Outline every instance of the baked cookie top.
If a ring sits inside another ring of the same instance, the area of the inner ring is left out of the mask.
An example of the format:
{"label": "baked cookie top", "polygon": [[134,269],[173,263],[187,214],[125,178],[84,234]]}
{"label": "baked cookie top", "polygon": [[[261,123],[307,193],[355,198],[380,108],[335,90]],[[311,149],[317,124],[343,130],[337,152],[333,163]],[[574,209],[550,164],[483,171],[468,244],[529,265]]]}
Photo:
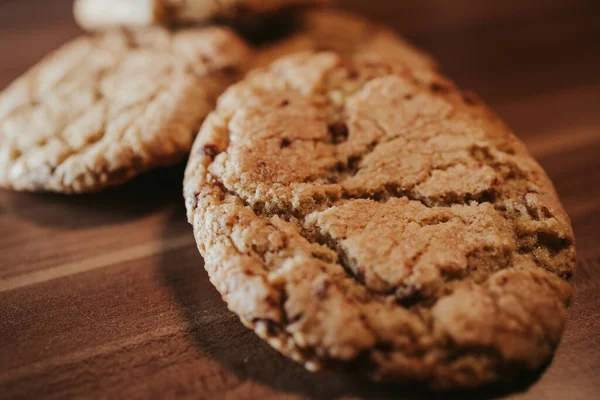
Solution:
{"label": "baked cookie top", "polygon": [[120,183],[150,168],[179,161],[187,155],[203,119],[211,111],[218,96],[237,79],[244,62],[251,54],[244,41],[228,29],[211,27],[203,29],[188,29],[174,32],[161,28],[128,31],[122,30],[75,39],[44,59],[0,94],[0,186],[20,190],[43,190],[61,192],[77,192],[92,191]]}
{"label": "baked cookie top", "polygon": [[253,63],[254,67],[266,67],[277,59],[300,51],[333,51],[344,56],[352,56],[371,53],[376,54],[388,62],[400,62],[414,68],[436,69],[437,63],[431,56],[415,48],[403,37],[386,27],[355,14],[331,8],[312,8],[286,16],[282,16],[280,24],[285,25],[290,31],[277,40],[268,43],[258,48]]}
{"label": "baked cookie top", "polygon": [[185,175],[184,192],[188,216],[210,277],[230,308],[274,348],[311,368],[326,365],[350,365],[380,379],[427,382],[442,387],[474,386],[511,377],[539,367],[549,359],[560,337],[572,291],[569,280],[575,265],[574,236],[568,219],[546,174],[507,127],[472,94],[460,92],[453,84],[430,70],[412,70],[399,64],[392,65],[371,56],[348,59],[329,52],[299,54],[280,60],[267,69],[256,71],[228,90],[204,124],[195,143]]}
{"label": "baked cookie top", "polygon": [[285,7],[326,3],[331,0],[74,0],[74,14],[76,22],[83,28],[90,30],[102,29],[113,26],[146,26],[156,24],[167,24],[181,22],[195,22],[219,19],[227,19],[250,15],[269,13]]}

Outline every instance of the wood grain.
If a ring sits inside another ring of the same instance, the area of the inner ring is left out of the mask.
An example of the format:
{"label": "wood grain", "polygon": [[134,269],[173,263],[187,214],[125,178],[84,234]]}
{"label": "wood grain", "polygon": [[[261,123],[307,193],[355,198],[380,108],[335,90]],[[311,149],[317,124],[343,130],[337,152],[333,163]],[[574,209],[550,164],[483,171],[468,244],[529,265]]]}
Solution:
{"label": "wood grain", "polygon": [[[282,357],[247,330],[227,309],[208,280],[185,218],[180,190],[182,165],[148,174],[124,186],[99,194],[70,197],[45,194],[18,194],[0,190],[0,398],[227,398],[231,399],[320,398],[408,398],[436,397],[422,388],[381,385],[334,373],[311,374]],[[454,395],[458,398],[497,397],[515,399],[600,399],[600,251],[597,238],[600,226],[600,3],[594,0],[521,1],[441,0],[368,1],[346,0],[344,6],[390,24],[437,57],[448,75],[489,102],[525,141],[552,178],[573,221],[578,243],[578,264],[575,299],[562,342],[549,368],[512,386]],[[0,0],[0,89],[52,49],[81,32],[72,22],[69,0]]]}

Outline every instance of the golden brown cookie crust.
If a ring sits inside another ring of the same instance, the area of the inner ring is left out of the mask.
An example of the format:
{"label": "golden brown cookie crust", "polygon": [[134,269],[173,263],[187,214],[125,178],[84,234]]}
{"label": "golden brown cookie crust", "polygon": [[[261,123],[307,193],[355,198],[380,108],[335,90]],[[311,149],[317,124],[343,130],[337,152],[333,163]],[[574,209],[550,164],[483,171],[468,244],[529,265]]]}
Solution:
{"label": "golden brown cookie crust", "polygon": [[232,31],[222,28],[188,29],[175,32],[160,28],[128,31],[121,30],[75,39],[44,59],[0,94],[0,186],[20,190],[41,190],[61,192],[77,192],[92,191],[123,182],[147,169],[180,161],[188,152],[203,119],[211,111],[218,96],[239,77],[244,63],[250,55],[249,47]]}
{"label": "golden brown cookie crust", "polygon": [[434,72],[392,65],[372,56],[348,59],[329,52],[300,54],[277,61],[271,67],[252,73],[221,96],[216,110],[207,118],[195,143],[185,175],[184,192],[188,216],[212,283],[241,320],[277,350],[312,369],[325,365],[351,365],[378,379],[427,382],[438,387],[467,387],[508,379],[538,368],[549,359],[559,341],[572,291],[569,281],[575,265],[575,243],[570,223],[546,174],[507,127],[473,95],[462,92]]}
{"label": "golden brown cookie crust", "polygon": [[104,29],[117,26],[137,27],[158,24],[165,24],[208,21],[218,19],[230,19],[242,16],[266,14],[287,7],[330,3],[330,0],[74,0],[74,14],[76,22],[83,28],[90,30]]}

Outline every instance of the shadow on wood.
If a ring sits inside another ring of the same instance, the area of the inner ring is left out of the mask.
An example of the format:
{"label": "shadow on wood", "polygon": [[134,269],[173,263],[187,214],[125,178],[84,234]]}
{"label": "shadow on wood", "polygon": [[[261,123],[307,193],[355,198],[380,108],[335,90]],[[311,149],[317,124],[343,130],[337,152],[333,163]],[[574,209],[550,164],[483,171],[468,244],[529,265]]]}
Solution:
{"label": "shadow on wood", "polygon": [[170,203],[182,201],[182,181],[184,165],[180,164],[172,167],[157,169],[146,173],[121,186],[104,190],[96,193],[66,195],[50,193],[18,193],[0,189],[0,215],[5,214],[14,218],[26,220],[36,225],[45,226],[63,230],[96,227],[123,223],[127,221],[133,221],[148,215]]}

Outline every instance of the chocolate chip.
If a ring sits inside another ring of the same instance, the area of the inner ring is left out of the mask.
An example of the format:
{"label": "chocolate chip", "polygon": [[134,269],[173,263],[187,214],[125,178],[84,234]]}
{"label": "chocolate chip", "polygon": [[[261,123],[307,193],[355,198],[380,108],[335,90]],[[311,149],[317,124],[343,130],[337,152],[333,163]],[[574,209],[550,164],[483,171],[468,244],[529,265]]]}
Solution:
{"label": "chocolate chip", "polygon": [[404,99],[407,100],[411,100],[413,98],[413,94],[411,93],[407,93],[404,95]]}
{"label": "chocolate chip", "polygon": [[212,158],[217,157],[215,156],[219,154],[219,150],[217,146],[213,144],[207,144],[199,150],[199,154],[204,155],[206,155]]}
{"label": "chocolate chip", "polygon": [[348,139],[349,132],[348,127],[345,122],[339,121],[340,122],[335,122],[329,125],[328,128],[331,135],[333,143],[339,143],[343,142]]}
{"label": "chocolate chip", "polygon": [[446,85],[440,82],[435,82],[435,81],[430,84],[430,89],[435,93],[444,93],[449,91],[449,87]]}
{"label": "chocolate chip", "polygon": [[192,209],[195,210],[197,209],[199,201],[198,202],[198,197],[199,193],[197,191],[194,195],[193,200],[191,206]]}
{"label": "chocolate chip", "polygon": [[285,107],[289,105],[290,104],[289,100],[285,99],[287,100],[283,100],[280,104],[280,107]]}
{"label": "chocolate chip", "polygon": [[283,138],[280,144],[280,148],[286,148],[290,146],[291,144],[291,140],[288,138]]}

